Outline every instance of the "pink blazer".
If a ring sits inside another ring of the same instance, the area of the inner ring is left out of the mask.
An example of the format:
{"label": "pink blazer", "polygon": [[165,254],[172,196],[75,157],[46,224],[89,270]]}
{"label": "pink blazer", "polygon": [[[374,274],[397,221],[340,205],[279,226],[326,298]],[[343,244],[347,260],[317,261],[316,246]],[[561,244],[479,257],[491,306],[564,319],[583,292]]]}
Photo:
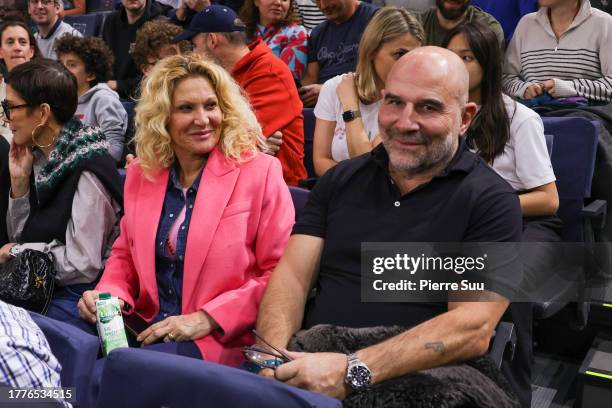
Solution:
{"label": "pink blazer", "polygon": [[[216,147],[211,153],[201,179],[191,219],[185,252],[182,300],[182,314],[188,314],[200,310],[206,311],[222,329],[195,341],[205,360],[236,366],[243,361],[241,348],[254,342],[250,329],[254,327],[259,304],[269,277],[281,256],[288,240],[295,217],[291,196],[284,181],[280,161],[268,155],[258,153],[252,160],[240,164],[227,159]],[[169,176],[169,169],[162,170],[151,180],[145,178],[139,163],[129,166],[124,190],[125,212],[120,224],[121,232],[113,247],[102,277],[96,289],[124,299],[148,322],[159,313],[159,303],[155,262],[155,239]]]}

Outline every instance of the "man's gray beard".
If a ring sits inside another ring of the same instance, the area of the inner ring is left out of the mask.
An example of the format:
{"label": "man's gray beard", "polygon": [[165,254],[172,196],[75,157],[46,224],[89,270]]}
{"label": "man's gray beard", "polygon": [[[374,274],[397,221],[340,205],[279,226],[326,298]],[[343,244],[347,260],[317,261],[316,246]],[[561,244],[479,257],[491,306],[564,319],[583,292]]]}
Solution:
{"label": "man's gray beard", "polygon": [[[389,156],[389,162],[392,167],[399,172],[414,175],[424,173],[443,162],[448,162],[456,152],[458,142],[457,138],[447,136],[445,140],[441,143],[434,142],[424,146],[424,152],[416,155],[408,157],[405,153],[395,150],[391,147],[390,140],[396,137],[410,137],[419,141],[424,139],[419,133],[409,136],[402,135],[401,133],[391,130],[386,132],[386,136],[382,136],[382,142]],[[385,132],[381,128],[381,133]]]}

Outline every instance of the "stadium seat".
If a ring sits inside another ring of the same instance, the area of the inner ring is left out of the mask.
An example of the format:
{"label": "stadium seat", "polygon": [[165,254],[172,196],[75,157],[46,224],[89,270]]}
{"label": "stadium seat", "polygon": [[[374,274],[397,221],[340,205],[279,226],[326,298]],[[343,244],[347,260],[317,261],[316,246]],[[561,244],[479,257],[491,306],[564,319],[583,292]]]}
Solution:
{"label": "stadium seat", "polygon": [[103,11],[113,11],[115,8],[115,0],[87,0],[86,9],[88,14],[89,13]]}
{"label": "stadium seat", "polygon": [[554,136],[551,134],[546,134],[545,136],[547,149],[548,151],[549,157],[552,156],[552,153],[554,141]]}
{"label": "stadium seat", "polygon": [[63,322],[59,321],[31,312],[30,314],[35,323],[40,327],[48,341],[52,351],[62,366],[61,381],[63,387],[76,387],[76,402],[72,406],[86,408],[92,406],[88,402],[88,395],[87,390],[89,386],[91,375],[98,353],[100,346],[98,338],[86,333],[78,328]]}
{"label": "stadium seat", "polygon": [[340,401],[319,394],[306,391],[258,376],[249,372],[196,359],[148,350],[131,348],[113,350],[108,356],[102,374],[99,398],[97,406],[101,408],[142,407],[234,407],[248,406],[252,408],[261,407],[341,407]]}
{"label": "stadium seat", "polygon": [[315,125],[316,119],[314,115],[314,108],[303,108],[304,122],[304,162],[307,172],[309,178],[316,177],[314,169],[313,160],[313,145]]}
{"label": "stadium seat", "polygon": [[289,186],[289,188],[292,198],[294,206],[295,212],[296,222],[304,207],[308,199],[309,191],[305,189],[293,186]]}
{"label": "stadium seat", "polygon": [[[605,201],[595,200],[587,206],[583,203],[591,197],[591,183],[593,176],[600,123],[581,118],[564,118],[544,117],[545,134],[554,134],[554,147],[551,158],[555,175],[560,204],[557,214],[563,222],[561,237],[563,241],[585,243],[586,249],[593,240],[593,229],[596,223],[601,223],[605,216],[606,206]],[[578,325],[583,327],[586,323],[588,307],[575,296],[580,293],[582,279],[578,275],[576,279],[568,281],[555,276],[542,285],[550,295],[547,300],[534,303],[534,319],[545,319],[555,314],[565,306],[569,300],[578,301]],[[577,267],[577,274],[584,274],[583,268]]]}
{"label": "stadium seat", "polygon": [[585,214],[589,212],[589,208],[584,209],[584,200],[589,199],[591,195],[591,184],[593,176],[600,123],[580,118],[565,118],[543,117],[545,133],[554,135],[554,147],[551,157],[553,168],[557,179],[556,183],[559,194],[560,204],[558,215],[563,221],[562,240],[576,242],[583,242],[591,237],[585,235],[585,226],[590,225],[590,220]]}
{"label": "stadium seat", "polygon": [[64,17],[64,22],[70,25],[77,30],[84,36],[98,36],[99,33],[104,20],[104,14],[93,13],[95,14],[73,15]]}

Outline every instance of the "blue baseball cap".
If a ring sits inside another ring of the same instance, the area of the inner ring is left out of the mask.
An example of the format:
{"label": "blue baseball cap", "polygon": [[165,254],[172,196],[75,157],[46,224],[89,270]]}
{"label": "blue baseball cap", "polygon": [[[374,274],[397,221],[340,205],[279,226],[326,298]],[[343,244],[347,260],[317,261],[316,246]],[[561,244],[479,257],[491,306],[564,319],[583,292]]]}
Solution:
{"label": "blue baseball cap", "polygon": [[240,20],[235,12],[229,7],[218,5],[210,5],[194,16],[186,30],[185,30],[174,38],[173,42],[179,42],[185,40],[189,40],[194,36],[200,33],[229,32],[245,31],[247,26]]}

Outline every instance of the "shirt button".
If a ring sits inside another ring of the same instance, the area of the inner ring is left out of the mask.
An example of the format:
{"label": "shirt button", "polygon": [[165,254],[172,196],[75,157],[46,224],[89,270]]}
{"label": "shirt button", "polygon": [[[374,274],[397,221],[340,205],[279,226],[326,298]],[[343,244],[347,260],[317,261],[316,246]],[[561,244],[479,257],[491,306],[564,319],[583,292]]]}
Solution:
{"label": "shirt button", "polygon": [[162,246],[163,246],[163,241],[160,241],[159,245]]}
{"label": "shirt button", "polygon": [[189,208],[192,209],[193,207],[192,203],[191,205],[190,203]]}
{"label": "shirt button", "polygon": [[181,230],[184,230],[185,228],[185,226],[183,226],[182,225]]}
{"label": "shirt button", "polygon": [[183,260],[183,256],[181,256],[183,255],[179,256],[179,260],[183,261],[181,260]]}
{"label": "shirt button", "polygon": [[394,205],[396,206],[394,207],[400,207],[400,202],[399,201],[395,201]]}
{"label": "shirt button", "polygon": [[173,215],[172,213],[168,215],[170,216],[168,217],[173,218],[174,214]]}
{"label": "shirt button", "polygon": [[168,290],[168,294],[171,295],[172,295],[172,290]]}
{"label": "shirt button", "polygon": [[169,315],[166,313],[164,313],[163,316],[166,317]]}

